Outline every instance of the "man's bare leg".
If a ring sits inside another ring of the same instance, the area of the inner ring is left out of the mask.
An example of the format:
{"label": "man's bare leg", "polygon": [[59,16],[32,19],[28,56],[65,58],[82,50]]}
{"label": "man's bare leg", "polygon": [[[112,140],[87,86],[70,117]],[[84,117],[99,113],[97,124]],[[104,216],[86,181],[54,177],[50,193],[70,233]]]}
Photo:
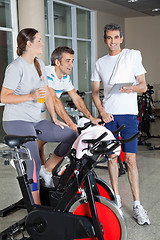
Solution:
{"label": "man's bare leg", "polygon": [[38,145],[40,158],[41,160],[41,165],[45,165],[46,160],[44,152],[44,145],[47,143],[41,140],[38,140]]}
{"label": "man's bare leg", "polygon": [[63,158],[64,157],[60,157],[56,155],[53,153],[47,162],[45,163],[45,167],[47,171],[51,172],[54,168]]}
{"label": "man's bare leg", "polygon": [[136,158],[136,154],[134,153],[126,153],[126,160],[128,167],[128,177],[131,188],[134,201],[139,201],[139,176],[137,167]]}
{"label": "man's bare leg", "polygon": [[33,199],[35,204],[41,205],[40,198],[39,190],[35,191],[32,192]]}
{"label": "man's bare leg", "polygon": [[111,185],[116,195],[119,195],[118,186],[118,170],[117,159],[117,155],[113,154],[112,154],[108,157],[113,160],[109,160],[108,162],[108,166],[109,172],[110,177]]}

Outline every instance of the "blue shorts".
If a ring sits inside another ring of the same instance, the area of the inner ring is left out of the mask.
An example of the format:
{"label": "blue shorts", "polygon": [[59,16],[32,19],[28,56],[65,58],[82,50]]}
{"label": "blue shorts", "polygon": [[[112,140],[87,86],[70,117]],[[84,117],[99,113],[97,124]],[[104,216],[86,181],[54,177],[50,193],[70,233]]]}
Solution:
{"label": "blue shorts", "polygon": [[[122,130],[120,134],[122,139],[130,138],[133,135],[137,132],[138,132],[138,126],[139,122],[136,115],[131,115],[127,114],[129,115],[113,115],[114,119],[115,120],[105,124],[105,127],[111,131],[113,131],[115,130],[124,124],[125,126],[124,130]],[[122,149],[124,152],[133,153],[137,153],[137,151],[138,139],[136,139],[130,143],[122,144]],[[115,136],[116,138],[119,136]]]}

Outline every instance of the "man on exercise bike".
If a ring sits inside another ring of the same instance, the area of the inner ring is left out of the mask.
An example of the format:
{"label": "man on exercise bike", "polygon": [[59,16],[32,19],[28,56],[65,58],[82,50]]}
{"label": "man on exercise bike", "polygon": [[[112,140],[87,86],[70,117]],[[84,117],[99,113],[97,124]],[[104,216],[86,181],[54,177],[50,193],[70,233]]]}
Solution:
{"label": "man on exercise bike", "polygon": [[[92,123],[97,124],[101,121],[101,119],[95,118],[93,117],[87,108],[82,98],[78,95],[73,86],[70,77],[71,71],[73,67],[74,55],[74,50],[65,46],[61,47],[59,47],[54,50],[51,56],[51,65],[47,66],[46,65],[46,70],[48,82],[49,89],[55,108],[56,112],[69,127],[76,131],[77,131],[77,125],[74,123],[66,112],[62,103],[59,99],[64,90],[65,91],[66,91],[79,111],[83,113]],[[41,157],[42,165],[41,169],[40,174],[44,179],[47,182],[49,182],[52,175],[51,174],[52,169],[50,168],[49,164],[45,163],[44,148],[45,147],[43,147],[46,142],[39,140],[38,142],[40,155]]]}

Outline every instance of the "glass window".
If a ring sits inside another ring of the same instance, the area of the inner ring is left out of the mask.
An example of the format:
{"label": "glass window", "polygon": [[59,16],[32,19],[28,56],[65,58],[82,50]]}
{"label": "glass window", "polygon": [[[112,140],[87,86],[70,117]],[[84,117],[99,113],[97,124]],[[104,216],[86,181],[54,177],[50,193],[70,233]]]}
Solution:
{"label": "glass window", "polygon": [[[60,46],[67,46],[73,48],[74,52],[75,52],[74,57],[74,64],[71,76],[72,81],[76,90],[87,92],[91,92],[91,80],[90,82],[91,74],[91,63],[93,66],[94,62],[90,55],[94,56],[93,51],[94,51],[93,46],[93,34],[91,35],[91,26],[93,19],[93,11],[68,3],[60,1],[54,0],[45,0],[48,5],[48,13],[49,17],[45,20],[50,22],[46,24],[46,35],[49,39],[49,43],[50,55],[54,49]],[[91,94],[87,94],[84,98],[86,104],[91,112],[92,107],[91,106],[92,102],[91,98]],[[53,11],[52,13],[51,7],[53,5]],[[49,33],[47,27],[49,24]]]}
{"label": "glass window", "polygon": [[72,34],[71,29],[72,31],[71,22],[71,7],[66,6],[61,4],[54,3],[53,7],[54,11],[54,34],[57,35],[67,36],[71,36]]}
{"label": "glass window", "polygon": [[[90,82],[91,74],[91,43],[89,42],[82,41],[78,41],[77,44],[78,63],[78,90],[81,92],[89,92],[91,89],[91,80]],[[90,93],[86,95],[85,94],[84,99],[86,105],[91,112],[92,106],[92,97]]]}
{"label": "glass window", "polygon": [[[3,82],[5,69],[6,69],[7,65],[12,62],[14,58],[14,54],[17,50],[13,48],[15,47],[16,48],[15,44],[15,40],[13,36],[15,34],[17,34],[17,15],[16,8],[17,10],[16,4],[16,0],[0,0],[0,90],[1,92],[1,87]],[[5,134],[3,130],[1,122],[2,120],[3,108],[4,108],[0,102],[0,142],[1,142]],[[13,16],[11,16],[11,15],[11,5],[13,6],[14,10],[12,8]]]}
{"label": "glass window", "polygon": [[90,39],[91,37],[91,29],[90,16],[90,12],[80,9],[77,9],[77,37],[79,38],[83,38]]}
{"label": "glass window", "polygon": [[47,65],[50,64],[50,58],[49,45],[49,37],[46,36],[45,39],[45,53],[46,63]]}
{"label": "glass window", "polygon": [[45,28],[47,35],[49,33],[48,20],[48,8],[47,1],[45,0],[44,2],[45,16]]}
{"label": "glass window", "polygon": [[56,48],[60,46],[66,46],[71,48],[72,46],[72,41],[69,39],[55,38],[55,48]]}
{"label": "glass window", "polygon": [[10,0],[0,0],[0,27],[6,27],[10,28],[12,26],[11,21],[11,15],[10,4]]}
{"label": "glass window", "polygon": [[12,62],[13,58],[13,48],[12,44],[13,46],[12,39],[12,33],[10,32],[0,31],[0,50],[1,48],[0,53],[0,77],[1,83],[2,85],[5,70],[8,64]]}
{"label": "glass window", "polygon": [[91,57],[90,59],[91,53],[91,46],[90,42],[81,41],[77,41],[77,45],[78,63],[78,77],[79,81],[78,82],[78,86],[80,91],[86,91],[90,90],[91,82],[90,83],[91,71]]}

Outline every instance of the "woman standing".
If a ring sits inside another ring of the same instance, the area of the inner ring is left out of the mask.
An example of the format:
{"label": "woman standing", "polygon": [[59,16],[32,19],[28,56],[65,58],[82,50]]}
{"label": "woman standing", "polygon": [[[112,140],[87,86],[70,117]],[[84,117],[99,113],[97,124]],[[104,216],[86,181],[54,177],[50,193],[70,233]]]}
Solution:
{"label": "woman standing", "polygon": [[[42,48],[43,44],[38,31],[32,28],[27,28],[20,31],[17,37],[17,53],[19,57],[15,60],[7,67],[1,93],[1,102],[5,104],[3,116],[3,128],[7,134],[12,134],[21,136],[25,136],[29,135],[36,136],[40,139],[47,142],[61,142],[55,150],[52,157],[48,163],[51,169],[57,164],[70,149],[73,143],[77,137],[77,133],[56,118],[53,103],[47,85],[47,79],[43,62],[37,58],[37,55],[42,54]],[[31,150],[32,161],[26,161],[28,179],[33,179],[33,183],[31,189],[34,201],[36,204],[40,204],[39,189],[39,173],[41,166],[37,141],[33,142],[29,142],[25,144]],[[45,97],[46,106],[53,122],[41,119],[41,114],[42,102],[37,100]],[[40,130],[42,133],[37,136],[36,130]],[[41,80],[43,80],[43,88],[41,85]]]}

